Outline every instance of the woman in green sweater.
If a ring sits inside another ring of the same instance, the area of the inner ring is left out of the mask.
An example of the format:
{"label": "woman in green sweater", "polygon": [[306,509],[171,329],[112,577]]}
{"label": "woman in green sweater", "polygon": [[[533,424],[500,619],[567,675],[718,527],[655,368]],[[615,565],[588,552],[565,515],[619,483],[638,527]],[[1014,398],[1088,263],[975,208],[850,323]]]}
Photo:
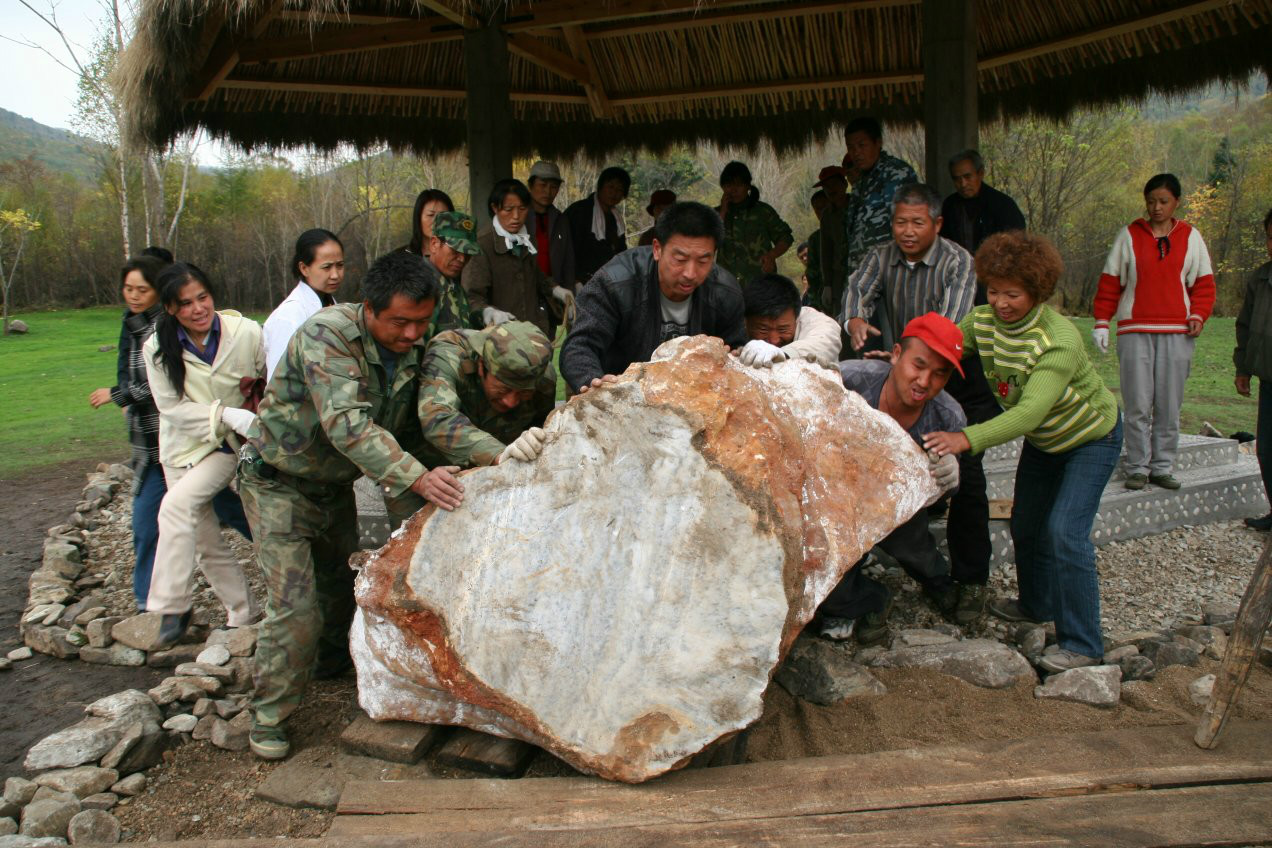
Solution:
{"label": "woman in green sweater", "polygon": [[975,255],[976,274],[986,288],[989,305],[975,308],[960,322],[966,351],[978,354],[987,380],[1005,411],[990,421],[965,427],[960,433],[928,433],[924,447],[940,455],[980,451],[1025,436],[1017,471],[1011,525],[1020,598],[992,603],[991,612],[1009,621],[1054,621],[1060,651],[1040,657],[1039,666],[1050,673],[1100,663],[1103,655],[1096,556],[1090,536],[1100,499],[1122,450],[1122,425],[1117,403],[1090,363],[1079,331],[1066,319],[1045,304],[1064,268],[1057,249],[1043,237],[1017,230],[990,236]]}

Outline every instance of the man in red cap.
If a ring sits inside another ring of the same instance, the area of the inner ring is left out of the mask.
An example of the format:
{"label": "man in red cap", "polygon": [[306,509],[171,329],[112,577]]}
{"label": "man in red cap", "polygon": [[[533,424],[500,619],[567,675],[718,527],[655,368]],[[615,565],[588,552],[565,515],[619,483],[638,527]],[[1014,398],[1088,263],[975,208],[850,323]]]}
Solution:
{"label": "man in red cap", "polygon": [[[676,193],[667,189],[659,189],[652,194],[646,211],[656,223],[658,216],[667,208],[676,203],[677,199]],[[652,245],[655,234],[654,225],[640,235],[638,246]]]}
{"label": "man in red cap", "polygon": [[[892,351],[891,361],[872,359],[842,361],[839,366],[845,387],[861,395],[871,407],[890,416],[921,445],[925,435],[951,426],[961,428],[966,419],[959,404],[942,390],[953,373],[961,373],[963,334],[952,321],[934,312],[910,320]],[[892,598],[887,587],[863,573],[866,556],[845,575],[819,608],[821,636],[838,642],[854,638],[862,645],[878,644],[887,637],[887,618]],[[938,611],[947,612],[953,609],[958,594],[950,575],[950,566],[929,530],[927,510],[921,508],[915,516],[892,532],[876,546],[896,560],[921,586]],[[932,461],[930,471],[943,493],[958,487],[958,463],[948,456]]]}
{"label": "man in red cap", "polygon": [[845,168],[837,166],[828,166],[821,169],[815,186],[822,189],[830,202],[820,219],[820,278],[822,282],[822,301],[811,304],[829,315],[837,314],[843,293],[843,287],[846,277],[841,267],[844,260],[845,234],[844,214],[848,203],[848,182]]}

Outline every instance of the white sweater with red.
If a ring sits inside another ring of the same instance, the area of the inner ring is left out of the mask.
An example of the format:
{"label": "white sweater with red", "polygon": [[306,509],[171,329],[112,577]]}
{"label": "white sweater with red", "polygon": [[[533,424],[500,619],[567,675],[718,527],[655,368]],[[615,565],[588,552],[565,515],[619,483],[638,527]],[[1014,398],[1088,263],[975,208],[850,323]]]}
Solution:
{"label": "white sweater with red", "polygon": [[1207,321],[1215,302],[1215,286],[1210,257],[1200,233],[1186,222],[1176,221],[1161,247],[1147,220],[1138,219],[1119,233],[1113,244],[1100,278],[1093,306],[1096,328],[1108,328],[1111,319],[1118,320],[1117,333],[1186,333],[1189,319]]}

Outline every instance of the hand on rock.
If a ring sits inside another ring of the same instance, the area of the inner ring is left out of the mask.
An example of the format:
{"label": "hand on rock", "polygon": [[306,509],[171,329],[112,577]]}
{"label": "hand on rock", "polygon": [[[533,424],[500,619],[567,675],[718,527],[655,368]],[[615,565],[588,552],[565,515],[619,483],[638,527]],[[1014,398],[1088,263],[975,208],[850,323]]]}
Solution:
{"label": "hand on rock", "polygon": [[221,413],[221,421],[239,435],[246,438],[250,428],[256,420],[256,415],[248,410],[231,407],[223,407]]}
{"label": "hand on rock", "polygon": [[952,454],[946,454],[940,457],[929,452],[930,470],[935,481],[944,493],[957,488],[959,481],[959,468],[956,456]]}
{"label": "hand on rock", "polygon": [[412,490],[443,510],[452,511],[462,504],[464,487],[453,475],[461,469],[457,466],[439,466],[422,475],[411,487]]}
{"label": "hand on rock", "polygon": [[509,458],[525,462],[531,462],[535,460],[542,450],[546,440],[546,434],[544,430],[538,427],[533,427],[522,433],[519,437],[506,447],[497,460],[497,465]]}
{"label": "hand on rock", "polygon": [[759,339],[749,341],[742,349],[739,355],[741,363],[752,367],[771,367],[772,363],[784,361],[787,357],[780,347]]}
{"label": "hand on rock", "polygon": [[1091,333],[1094,345],[1099,350],[1101,354],[1107,354],[1109,349],[1109,329],[1106,327],[1094,327]]}
{"label": "hand on rock", "polygon": [[515,320],[515,316],[508,312],[491,307],[485,307],[482,312],[483,320],[487,327],[497,325]]}
{"label": "hand on rock", "polygon": [[598,378],[595,378],[588,383],[580,387],[577,393],[581,395],[586,393],[591,390],[598,388],[606,384],[611,384],[617,381],[617,376],[608,374]]}

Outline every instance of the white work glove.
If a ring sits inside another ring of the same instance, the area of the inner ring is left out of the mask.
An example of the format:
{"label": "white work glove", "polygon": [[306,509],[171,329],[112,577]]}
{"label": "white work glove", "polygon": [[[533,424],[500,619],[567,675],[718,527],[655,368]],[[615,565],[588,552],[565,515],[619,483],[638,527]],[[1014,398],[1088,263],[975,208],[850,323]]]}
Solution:
{"label": "white work glove", "polygon": [[247,437],[250,428],[256,420],[257,416],[249,410],[225,406],[221,410],[221,421],[242,437]]}
{"label": "white work glove", "polygon": [[756,339],[748,342],[740,352],[739,357],[742,364],[754,367],[769,367],[775,362],[784,361],[787,357],[781,348],[765,341]]}
{"label": "white work glove", "polygon": [[483,320],[487,327],[497,325],[515,320],[515,316],[508,312],[491,307],[485,307],[482,312]]}
{"label": "white work glove", "polygon": [[959,470],[957,458],[952,453],[936,458],[929,452],[930,468],[931,474],[943,493],[957,488],[959,481]]}
{"label": "white work glove", "polygon": [[1095,346],[1102,354],[1107,354],[1109,349],[1109,329],[1106,327],[1094,327],[1091,333],[1092,339]]}
{"label": "white work glove", "polygon": [[530,462],[535,460],[542,450],[546,439],[545,431],[537,427],[532,427],[523,433],[515,440],[505,448],[498,458],[498,462],[502,463],[505,459],[510,458],[525,462]]}
{"label": "white work glove", "polygon": [[575,297],[573,292],[561,286],[554,286],[552,290],[552,295],[568,308],[573,304]]}

